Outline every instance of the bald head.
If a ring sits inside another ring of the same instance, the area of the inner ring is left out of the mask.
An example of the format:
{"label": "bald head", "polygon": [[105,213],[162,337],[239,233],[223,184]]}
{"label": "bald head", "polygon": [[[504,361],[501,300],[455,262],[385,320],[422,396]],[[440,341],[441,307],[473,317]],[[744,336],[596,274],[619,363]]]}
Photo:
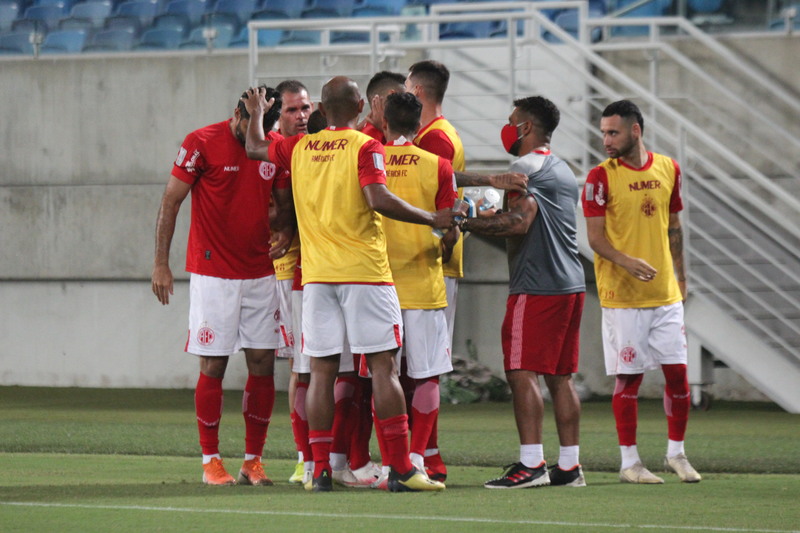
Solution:
{"label": "bald head", "polygon": [[337,76],[328,81],[322,88],[321,95],[321,109],[326,118],[329,125],[339,127],[352,127],[364,107],[358,86],[353,80],[344,76]]}

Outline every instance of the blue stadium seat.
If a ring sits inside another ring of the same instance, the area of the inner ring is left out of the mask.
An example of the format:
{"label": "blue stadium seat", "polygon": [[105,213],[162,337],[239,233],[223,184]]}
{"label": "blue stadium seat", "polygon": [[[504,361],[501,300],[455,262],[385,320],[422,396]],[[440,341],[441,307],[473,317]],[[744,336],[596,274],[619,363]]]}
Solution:
{"label": "blue stadium seat", "polygon": [[321,18],[344,17],[348,17],[352,16],[355,5],[355,0],[311,0],[311,2],[302,12],[302,18]]}
{"label": "blue stadium seat", "polygon": [[137,50],[173,50],[178,48],[183,39],[181,30],[160,28],[152,28],[144,31],[141,36],[138,43],[133,48]]}
{"label": "blue stadium seat", "polygon": [[[621,17],[654,17],[663,16],[672,5],[672,0],[653,0],[653,1],[633,9],[627,13]],[[628,37],[648,35],[649,31],[649,26],[618,26],[611,28],[611,36],[624,36]],[[638,0],[617,0],[616,5],[616,9],[620,9],[637,1]]]}
{"label": "blue stadium seat", "polygon": [[725,0],[687,0],[687,6],[691,13],[713,13],[722,9]]}
{"label": "blue stadium seat", "polygon": [[45,32],[57,28],[60,20],[66,16],[64,5],[52,4],[54,5],[43,5],[39,6],[35,5],[27,8],[23,18],[19,18],[11,24],[14,31],[41,31]]}
{"label": "blue stadium seat", "polygon": [[228,21],[235,25],[237,32],[239,27],[246,24],[250,19],[257,7],[256,0],[218,0],[213,9],[207,12],[204,16],[204,20],[212,19]]}
{"label": "blue stadium seat", "polygon": [[12,24],[19,16],[19,6],[15,3],[0,3],[0,32],[7,32],[11,30]]}
{"label": "blue stadium seat", "polygon": [[[259,46],[270,47],[278,44],[283,34],[282,30],[274,29],[276,30],[260,30],[257,32],[258,42]],[[247,27],[243,27],[235,39],[232,40],[229,47],[247,47],[249,44],[249,35]]]}
{"label": "blue stadium seat", "polygon": [[76,0],[34,0],[33,5],[43,6],[44,5],[60,5],[63,9],[68,14]]}
{"label": "blue stadium seat", "polygon": [[83,52],[107,52],[126,51],[131,50],[136,39],[135,32],[124,29],[109,29],[99,31],[93,35],[89,43],[84,45]]}
{"label": "blue stadium seat", "polygon": [[26,31],[22,32],[14,32],[0,35],[0,53],[7,54],[25,54],[32,55],[34,52],[33,46],[30,41],[30,33]]}
{"label": "blue stadium seat", "polygon": [[320,31],[312,30],[291,30],[284,32],[278,44],[282,46],[309,45],[317,45],[321,43],[321,36]]}
{"label": "blue stadium seat", "polygon": [[258,15],[264,15],[258,18],[281,19],[286,19],[299,18],[305,6],[303,1],[293,0],[264,0],[257,11],[254,15],[254,19]]}
{"label": "blue stadium seat", "polygon": [[[208,28],[200,26],[192,29],[189,35],[179,46],[182,49],[206,49],[208,44],[204,33]],[[232,26],[221,26],[216,28],[217,32],[213,42],[213,48],[224,48],[229,47],[234,35]]]}
{"label": "blue stadium seat", "polygon": [[184,38],[188,36],[193,26],[187,15],[179,13],[164,13],[156,16],[150,28],[175,29],[179,30]]}
{"label": "blue stadium seat", "polygon": [[126,0],[118,5],[114,18],[118,18],[127,17],[137,19],[142,28],[149,26],[159,11],[159,4],[149,0]]}
{"label": "blue stadium seat", "polygon": [[[556,24],[576,39],[578,38],[579,26],[578,11],[575,9],[565,9],[555,16],[554,21]],[[600,40],[602,36],[602,29],[594,26],[591,30],[591,41],[596,42]],[[561,41],[557,37],[549,32],[545,32],[544,37],[548,42],[558,43]]]}
{"label": "blue stadium seat", "polygon": [[86,40],[87,31],[78,29],[68,29],[66,30],[56,30],[51,32],[45,37],[40,50],[42,54],[54,53],[58,54],[71,53],[81,53]]}
{"label": "blue stadium seat", "polygon": [[492,34],[499,26],[499,21],[475,21],[473,22],[466,22],[448,23],[440,24],[439,37],[441,40],[454,39],[489,38]]}
{"label": "blue stadium seat", "polygon": [[353,16],[360,17],[383,16],[391,16],[400,15],[403,8],[406,4],[406,0],[363,0],[362,2],[357,3],[353,11]]}
{"label": "blue stadium seat", "polygon": [[128,31],[132,33],[136,38],[140,35],[142,28],[142,24],[138,17],[134,17],[126,15],[112,15],[105,20],[104,27],[106,29],[112,29]]}
{"label": "blue stadium seat", "polygon": [[74,19],[84,19],[90,21],[93,27],[98,28],[102,27],[106,18],[110,16],[112,11],[112,5],[110,1],[94,1],[90,2],[82,2],[74,5],[70,12],[70,17]]}
{"label": "blue stadium seat", "polygon": [[192,26],[198,25],[201,21],[202,17],[207,10],[208,4],[205,0],[171,0],[166,6],[163,12],[165,14],[181,14],[186,16],[189,20]]}

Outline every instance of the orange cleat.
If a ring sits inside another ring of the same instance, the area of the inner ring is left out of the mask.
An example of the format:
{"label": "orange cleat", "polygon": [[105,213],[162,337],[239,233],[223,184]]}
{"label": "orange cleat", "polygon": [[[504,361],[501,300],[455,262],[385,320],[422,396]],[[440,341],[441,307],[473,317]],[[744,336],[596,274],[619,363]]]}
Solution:
{"label": "orange cleat", "polygon": [[226,472],[221,459],[214,458],[208,463],[203,465],[203,474],[202,479],[204,484],[221,486],[226,485],[235,485],[236,483],[235,479]]}
{"label": "orange cleat", "polygon": [[246,485],[263,486],[272,486],[273,484],[272,480],[268,478],[265,472],[260,458],[249,460],[244,461],[238,476],[238,483]]}

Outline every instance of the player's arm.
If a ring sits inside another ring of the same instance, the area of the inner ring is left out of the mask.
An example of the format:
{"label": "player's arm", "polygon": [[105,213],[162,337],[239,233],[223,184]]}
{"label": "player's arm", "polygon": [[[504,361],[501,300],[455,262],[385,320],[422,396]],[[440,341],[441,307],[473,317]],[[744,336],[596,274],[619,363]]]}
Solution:
{"label": "player's arm", "polygon": [[527,193],[528,177],[523,174],[515,172],[511,172],[499,174],[484,175],[471,172],[462,172],[456,171],[456,182],[459,187],[474,186],[490,186],[498,189],[523,193]]}
{"label": "player's arm", "polygon": [[520,195],[514,194],[509,196],[508,203],[508,211],[483,218],[469,218],[463,219],[459,226],[461,230],[488,236],[501,237],[507,237],[522,236],[526,234],[538,213],[538,205],[532,194]]}
{"label": "player's arm", "polygon": [[272,141],[267,139],[264,129],[263,122],[263,117],[271,108],[274,103],[274,98],[266,99],[266,89],[262,87],[257,88],[249,88],[247,91],[247,97],[241,97],[250,116],[246,136],[245,147],[248,157],[251,159],[270,161],[269,157],[268,148]]}
{"label": "player's arm", "polygon": [[178,213],[181,205],[191,190],[191,185],[171,175],[166,187],[161,202],[157,218],[155,237],[155,255],[151,281],[152,291],[163,306],[169,304],[169,296],[174,293],[173,283],[174,279],[169,264],[169,254],[175,228]]}
{"label": "player's arm", "polygon": [[449,209],[441,209],[435,212],[428,212],[412,205],[395,195],[383,183],[372,183],[361,187],[369,207],[382,215],[399,221],[430,226],[439,229],[449,229],[455,225],[455,217],[460,214]]}
{"label": "player's arm", "polygon": [[296,231],[296,221],[292,195],[292,190],[289,186],[282,188],[273,188],[273,199],[275,210],[274,209],[275,216],[272,224],[271,245],[269,253],[272,259],[277,259],[284,256],[290,247]]}
{"label": "player's arm", "polygon": [[598,255],[625,269],[628,273],[641,281],[651,281],[657,273],[657,270],[642,259],[631,256],[617,249],[611,244],[606,235],[605,226],[605,216],[594,216],[585,218],[587,226],[587,235],[590,246]]}
{"label": "player's arm", "polygon": [[668,231],[669,245],[675,273],[684,302],[687,296],[687,288],[685,266],[684,259],[683,232],[678,212],[670,213],[668,227]]}

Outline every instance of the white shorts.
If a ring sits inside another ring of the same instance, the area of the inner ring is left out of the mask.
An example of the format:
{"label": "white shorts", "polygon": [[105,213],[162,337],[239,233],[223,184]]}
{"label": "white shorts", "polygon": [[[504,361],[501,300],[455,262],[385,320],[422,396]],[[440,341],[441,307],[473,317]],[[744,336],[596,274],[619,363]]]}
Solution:
{"label": "white shorts", "polygon": [[602,332],[605,361],[607,375],[628,374],[640,374],[647,370],[656,369],[665,364],[687,364],[687,343],[685,331],[683,303],[678,303],[654,308],[602,308]]}
{"label": "white shorts", "polygon": [[445,309],[445,314],[448,331],[448,349],[452,352],[454,328],[455,320],[458,289],[459,278],[444,276],[446,295],[448,305]]}
{"label": "white shorts", "polygon": [[404,328],[403,346],[399,355],[406,357],[407,371],[408,376],[415,379],[422,379],[445,374],[453,370],[451,359],[448,339],[447,324],[445,318],[445,308],[439,309],[412,309],[402,310],[402,316]]}
{"label": "white shorts", "polygon": [[275,276],[245,280],[233,280],[195,274],[190,275],[189,335],[185,350],[190,353],[203,356],[229,356],[243,348],[264,349],[277,349],[280,345],[278,318],[278,301]]}
{"label": "white shorts", "polygon": [[275,355],[281,358],[289,358],[293,357],[294,337],[292,323],[292,290],[293,280],[277,280],[277,288],[279,299],[279,325],[281,337],[281,345]]}
{"label": "white shorts", "polygon": [[371,354],[399,348],[402,344],[402,319],[397,294],[394,285],[308,283],[304,286],[303,295],[302,332],[303,336],[303,353],[313,357],[322,357],[343,352],[345,346],[348,341],[353,353]]}
{"label": "white shorts", "polygon": [[[294,358],[292,364],[292,371],[296,373],[302,373],[306,374],[310,373],[310,357],[302,352],[302,319],[303,297],[303,291],[292,291],[291,297],[293,313],[292,318],[293,330],[298,332],[297,341],[293,346],[294,354]],[[352,372],[355,370],[356,366],[353,361],[353,357],[348,344],[346,345],[341,353],[339,373]]]}

